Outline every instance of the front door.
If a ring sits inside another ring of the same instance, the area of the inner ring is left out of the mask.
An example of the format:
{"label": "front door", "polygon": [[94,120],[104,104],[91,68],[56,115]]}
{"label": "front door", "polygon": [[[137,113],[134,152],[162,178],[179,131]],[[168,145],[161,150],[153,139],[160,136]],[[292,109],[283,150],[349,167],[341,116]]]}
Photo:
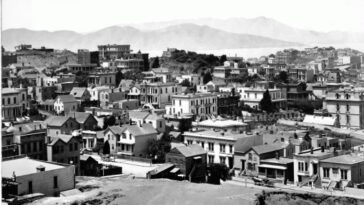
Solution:
{"label": "front door", "polygon": [[245,160],[241,160],[241,170],[245,170]]}
{"label": "front door", "polygon": [[311,164],[313,165],[313,174],[317,174],[317,164],[313,163],[315,164]]}

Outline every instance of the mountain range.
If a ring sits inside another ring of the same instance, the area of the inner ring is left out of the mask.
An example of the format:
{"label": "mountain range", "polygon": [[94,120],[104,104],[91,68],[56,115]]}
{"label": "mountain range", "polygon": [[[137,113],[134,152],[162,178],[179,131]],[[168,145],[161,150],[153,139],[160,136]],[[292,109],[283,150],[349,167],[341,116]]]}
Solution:
{"label": "mountain range", "polygon": [[322,44],[356,42],[364,42],[364,34],[344,32],[327,32],[327,33],[304,30],[288,26],[275,20],[263,17],[248,19],[243,18],[215,19],[209,18],[201,19],[179,20],[163,22],[155,22],[139,24],[117,25],[92,32],[83,34],[72,31],[57,31],[53,32],[45,31],[36,31],[22,28],[20,29],[9,29],[2,32],[2,43],[6,50],[13,50],[15,46],[22,43],[31,44],[35,47],[45,46],[60,49],[67,49],[75,51],[78,49],[84,49],[97,50],[97,45],[104,44],[131,44],[133,49],[150,50],[164,50],[168,47],[175,47],[180,49],[195,50],[207,50],[228,49],[251,48],[286,47],[291,47],[302,46],[306,44]]}

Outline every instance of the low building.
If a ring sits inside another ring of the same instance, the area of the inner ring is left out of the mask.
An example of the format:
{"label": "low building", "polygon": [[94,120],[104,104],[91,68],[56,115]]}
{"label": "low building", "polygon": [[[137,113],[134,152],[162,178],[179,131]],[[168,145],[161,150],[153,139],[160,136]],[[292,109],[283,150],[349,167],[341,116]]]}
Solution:
{"label": "low building", "polygon": [[102,107],[108,107],[108,106],[113,104],[114,102],[126,99],[127,95],[125,92],[121,91],[121,88],[117,89],[109,89],[100,91],[99,98],[101,108]]}
{"label": "low building", "polygon": [[176,173],[180,173],[190,181],[193,182],[205,182],[206,178],[207,157],[207,153],[201,146],[194,144],[195,145],[183,146],[178,146],[174,148],[168,153],[167,153],[165,158],[167,163],[171,163],[175,165],[175,168],[170,172]]}
{"label": "low building", "polygon": [[285,144],[283,143],[275,143],[271,144],[264,144],[251,147],[248,151],[244,153],[238,158],[235,160],[240,160],[242,166],[241,169],[244,172],[242,173],[248,175],[257,176],[259,173],[259,166],[262,160],[271,158],[277,155],[280,156],[284,156],[284,152]]}
{"label": "low building", "polygon": [[302,186],[306,185],[315,186],[315,182],[317,182],[317,177],[320,173],[319,166],[320,161],[335,156],[335,153],[339,154],[337,151],[325,149],[326,148],[323,147],[319,148],[308,150],[296,154],[295,153],[293,158],[294,160],[294,183],[298,185]]}
{"label": "low building", "polygon": [[89,113],[81,112],[69,112],[67,116],[68,116],[75,119],[79,124],[80,125],[80,129],[85,130],[90,130],[92,131],[96,129],[97,127],[98,122],[97,121],[93,115]]}
{"label": "low building", "polygon": [[146,156],[148,149],[148,145],[150,141],[157,138],[157,131],[149,124],[143,124],[139,125],[132,125],[114,126],[108,127],[104,132],[104,139],[105,143],[104,148],[104,152],[109,148],[109,153],[126,155],[133,156]]}
{"label": "low building", "polygon": [[173,95],[172,98],[172,105],[170,105],[166,106],[166,113],[170,115],[193,115],[197,116],[206,117],[206,115],[216,115],[217,113],[217,96],[216,94],[206,93],[196,93],[192,94],[187,94]]}
{"label": "low building", "polygon": [[320,161],[320,171],[319,175],[321,178],[321,182],[323,187],[334,188],[338,188],[342,190],[347,186],[351,186],[351,187],[364,182],[364,157],[363,153],[350,153],[352,154],[347,154],[333,157],[325,159]]}
{"label": "low building", "polygon": [[76,119],[72,117],[62,116],[51,116],[45,120],[44,123],[47,127],[47,136],[56,136],[60,134],[72,134],[73,131],[80,129],[80,125],[76,120]]}
{"label": "low building", "polygon": [[80,150],[81,146],[80,142],[80,138],[77,136],[63,134],[59,134],[59,135],[52,137],[47,137],[46,143],[47,147],[47,161],[54,162],[62,163],[71,164],[75,166],[75,171],[76,175],[79,175],[80,171]]}
{"label": "low building", "polygon": [[90,93],[89,92],[86,87],[73,87],[72,91],[71,89],[70,95],[74,96],[75,99],[80,102],[89,101],[90,101],[91,97]]}
{"label": "low building", "polygon": [[154,129],[155,129],[160,133],[164,133],[165,131],[165,119],[161,116],[156,114],[148,113],[150,112],[134,111],[129,111],[129,116],[130,120],[134,122],[139,125],[143,124],[144,123],[148,123],[152,125]]}
{"label": "low building", "polygon": [[65,113],[66,114],[72,111],[75,112],[76,112],[79,107],[80,103],[77,101],[73,95],[60,95],[55,99],[54,106],[54,110],[55,110],[57,114]]}
{"label": "low building", "polygon": [[2,120],[5,121],[15,121],[17,117],[21,117],[28,107],[28,102],[27,89],[25,88],[3,88],[1,94],[2,92]]}
{"label": "low building", "polygon": [[210,130],[202,130],[196,129],[198,130],[184,132],[183,137],[184,135],[184,143],[188,145],[195,144],[199,145],[208,152],[208,163],[212,164],[213,163],[219,163],[227,165],[230,168],[232,168],[234,164],[233,158],[235,149],[234,147],[236,142],[241,138],[249,137],[247,135],[228,132],[217,130],[216,131]]}
{"label": "low building", "polygon": [[116,73],[114,72],[96,72],[98,73],[93,73],[88,76],[88,85],[92,85],[101,86],[105,85],[110,86],[117,86],[116,83]]}
{"label": "low building", "polygon": [[140,106],[140,101],[136,99],[124,99],[126,100],[122,100],[113,102],[113,108],[128,110],[134,110],[139,108]]}
{"label": "low building", "polygon": [[198,128],[213,130],[221,130],[226,132],[241,133],[245,131],[247,131],[247,127],[248,125],[246,123],[235,120],[225,119],[219,117],[215,119],[210,119],[199,122],[196,122],[193,126],[197,127]]}
{"label": "low building", "polygon": [[293,182],[293,159],[280,157],[278,155],[274,158],[272,158],[260,160],[260,165],[258,165],[259,169],[258,176],[262,178],[266,178],[274,180],[281,183],[287,184],[287,181]]}
{"label": "low building", "polygon": [[71,165],[41,161],[32,159],[25,157],[20,158],[5,160],[2,163],[3,198],[11,198],[34,193],[40,193],[49,196],[58,196],[60,192],[76,188],[75,187],[75,167]]}

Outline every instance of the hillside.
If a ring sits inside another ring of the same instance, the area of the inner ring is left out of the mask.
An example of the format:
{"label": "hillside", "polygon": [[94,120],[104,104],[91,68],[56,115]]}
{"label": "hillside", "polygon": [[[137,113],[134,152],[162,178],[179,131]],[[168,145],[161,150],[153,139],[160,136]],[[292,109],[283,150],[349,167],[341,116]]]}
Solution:
{"label": "hillside", "polygon": [[258,17],[256,18],[233,18],[223,19],[211,18],[189,19],[178,20],[159,22],[154,22],[138,24],[131,24],[129,25],[141,30],[152,30],[161,29],[176,25],[193,23],[194,24],[202,26],[207,26],[228,32],[243,34],[247,34],[256,35],[264,37],[269,37],[280,40],[295,42],[306,44],[336,44],[353,43],[357,42],[359,43],[364,42],[364,33],[356,33],[340,31],[320,32],[309,30],[299,29],[282,23],[273,19],[264,17]]}
{"label": "hillside", "polygon": [[142,31],[129,26],[120,27],[118,26],[109,27],[95,32],[85,34],[81,34],[70,31],[58,31],[54,32],[42,31],[35,31],[24,29],[11,29],[3,31],[3,46],[8,50],[13,49],[15,45],[23,43],[31,44],[35,47],[45,46],[57,49],[62,49],[66,48],[75,51],[81,48],[96,50],[98,45],[103,44],[131,44],[134,50],[163,50],[169,47],[175,47],[183,49],[196,50],[246,48],[281,47],[294,46],[299,46],[301,44],[264,37],[254,35],[233,33],[224,31],[207,26],[201,26],[193,24],[182,24],[171,26],[157,30],[149,31]]}

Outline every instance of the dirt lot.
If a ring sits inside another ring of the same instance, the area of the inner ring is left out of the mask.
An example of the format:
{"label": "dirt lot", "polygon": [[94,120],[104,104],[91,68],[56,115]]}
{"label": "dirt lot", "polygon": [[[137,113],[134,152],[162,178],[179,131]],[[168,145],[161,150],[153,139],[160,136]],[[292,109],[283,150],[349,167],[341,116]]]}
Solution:
{"label": "dirt lot", "polygon": [[164,179],[155,179],[151,180],[145,179],[134,179],[130,177],[120,176],[108,178],[93,178],[87,177],[77,178],[78,182],[77,187],[84,193],[67,197],[49,197],[34,202],[33,204],[91,204],[95,205],[102,204],[126,204],[130,205],[137,204],[143,204],[147,205],[158,204],[189,204],[193,205],[200,204],[222,204],[227,205],[232,204],[255,204],[256,194],[261,193],[261,189],[249,188],[227,183],[222,185],[198,184],[182,181],[175,181]]}

